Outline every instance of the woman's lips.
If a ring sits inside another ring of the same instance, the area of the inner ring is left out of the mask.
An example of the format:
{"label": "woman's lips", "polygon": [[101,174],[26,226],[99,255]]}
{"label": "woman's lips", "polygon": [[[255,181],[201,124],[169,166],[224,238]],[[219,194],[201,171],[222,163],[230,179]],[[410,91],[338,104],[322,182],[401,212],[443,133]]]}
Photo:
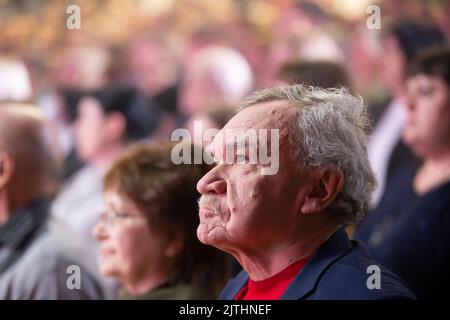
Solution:
{"label": "woman's lips", "polygon": [[111,255],[114,254],[114,250],[110,248],[101,248],[100,251],[101,256],[102,256],[106,257]]}

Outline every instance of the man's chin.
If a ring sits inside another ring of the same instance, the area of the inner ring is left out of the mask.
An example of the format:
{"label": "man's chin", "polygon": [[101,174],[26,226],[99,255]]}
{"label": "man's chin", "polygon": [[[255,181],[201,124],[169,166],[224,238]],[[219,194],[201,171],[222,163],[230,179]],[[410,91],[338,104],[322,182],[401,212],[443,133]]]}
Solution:
{"label": "man's chin", "polygon": [[197,236],[200,242],[204,244],[209,245],[216,246],[224,241],[225,239],[224,231],[222,227],[211,227],[201,222],[197,229]]}

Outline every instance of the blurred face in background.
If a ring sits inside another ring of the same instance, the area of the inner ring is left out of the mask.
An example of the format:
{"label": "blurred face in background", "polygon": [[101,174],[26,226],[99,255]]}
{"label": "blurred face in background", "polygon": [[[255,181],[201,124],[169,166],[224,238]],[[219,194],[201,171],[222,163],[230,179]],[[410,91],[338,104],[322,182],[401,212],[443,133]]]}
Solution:
{"label": "blurred face in background", "polygon": [[404,130],[403,136],[406,143],[421,157],[425,158],[430,155],[434,155],[439,153],[448,151],[450,147],[450,90],[447,84],[441,77],[419,74],[408,79],[406,88],[408,101],[407,114],[407,119]]}
{"label": "blurred face in background", "polygon": [[103,275],[115,277],[122,281],[125,284],[134,282],[138,280],[150,276],[165,281],[170,269],[169,264],[170,254],[166,251],[168,241],[164,235],[154,228],[152,228],[145,217],[135,204],[130,199],[114,190],[106,190],[104,194],[106,209],[102,213],[101,218],[93,230],[94,235],[100,243],[100,259],[99,263],[100,271]]}
{"label": "blurred face in background", "polygon": [[403,87],[404,78],[404,74],[406,59],[403,53],[397,40],[394,36],[388,36],[382,40],[382,49],[380,52],[381,56],[380,57],[381,64],[380,69],[380,75],[382,82],[387,88],[394,96],[397,92],[402,91]]}
{"label": "blurred face in background", "polygon": [[84,161],[90,162],[94,161],[100,156],[115,146],[121,144],[125,133],[126,127],[125,121],[123,116],[117,112],[112,112],[105,114],[98,100],[91,97],[85,97],[80,102],[78,106],[78,114],[75,123],[75,145],[78,156]]}
{"label": "blurred face in background", "polygon": [[78,113],[75,124],[75,144],[77,153],[80,158],[85,161],[91,160],[106,142],[102,129],[105,125],[105,115],[99,103],[96,99],[88,97],[81,100],[78,109]]}
{"label": "blurred face in background", "polygon": [[84,46],[69,46],[63,53],[55,71],[54,77],[59,86],[65,88],[76,88],[84,90],[94,90],[100,88],[106,84],[108,76],[107,75],[107,71],[110,66],[112,58],[110,53],[105,47],[94,45],[88,45]]}
{"label": "blurred face in background", "polygon": [[174,53],[168,52],[169,48],[155,42],[145,40],[136,42],[130,49],[129,60],[133,80],[141,93],[147,96],[152,96],[157,94],[176,82],[177,78],[177,63],[173,55]]}
{"label": "blurred face in background", "polygon": [[225,101],[224,94],[220,89],[211,73],[210,73],[205,69],[195,70],[187,70],[181,89],[180,100],[180,106],[183,113],[187,115],[192,115],[195,113],[217,104],[223,103]]}

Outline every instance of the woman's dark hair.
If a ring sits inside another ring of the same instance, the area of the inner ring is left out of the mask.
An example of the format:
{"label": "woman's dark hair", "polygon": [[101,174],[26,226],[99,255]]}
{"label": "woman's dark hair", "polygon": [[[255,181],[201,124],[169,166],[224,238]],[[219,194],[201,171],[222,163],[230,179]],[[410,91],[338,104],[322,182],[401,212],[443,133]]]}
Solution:
{"label": "woman's dark hair", "polygon": [[407,74],[408,77],[414,76],[420,74],[424,74],[430,76],[436,76],[442,78],[450,87],[450,44],[445,46],[438,46],[427,49],[419,53],[409,66]]}
{"label": "woman's dark hair", "polygon": [[85,96],[94,98],[98,101],[104,113],[117,112],[124,116],[126,123],[126,130],[125,137],[127,140],[134,141],[146,138],[153,133],[157,126],[159,115],[159,110],[138,94],[136,90],[132,88],[123,86],[111,86],[85,93]]}
{"label": "woman's dark hair", "polygon": [[[159,230],[161,234],[169,238],[181,235],[184,245],[175,263],[175,268],[172,283],[193,285],[211,293],[211,297],[219,293],[225,284],[229,274],[228,256],[215,248],[201,244],[197,238],[196,231],[199,223],[198,206],[197,202],[200,195],[195,188],[199,179],[209,171],[210,167],[205,164],[174,164],[171,158],[171,152],[176,143],[154,144],[147,144],[141,143],[133,146],[119,159],[112,166],[104,178],[104,190],[114,190],[131,200],[140,210],[153,230]],[[202,149],[190,144],[184,145],[191,150],[191,160],[195,152],[202,152]]]}
{"label": "woman's dark hair", "polygon": [[396,38],[407,62],[410,62],[419,51],[432,46],[445,43],[445,37],[441,30],[437,26],[430,23],[419,22],[412,20],[402,20],[390,26],[383,32],[384,36],[391,35]]}
{"label": "woman's dark hair", "polygon": [[73,89],[60,88],[59,91],[63,105],[64,111],[66,115],[68,123],[72,123],[75,121],[77,114],[77,107],[84,93],[81,90]]}

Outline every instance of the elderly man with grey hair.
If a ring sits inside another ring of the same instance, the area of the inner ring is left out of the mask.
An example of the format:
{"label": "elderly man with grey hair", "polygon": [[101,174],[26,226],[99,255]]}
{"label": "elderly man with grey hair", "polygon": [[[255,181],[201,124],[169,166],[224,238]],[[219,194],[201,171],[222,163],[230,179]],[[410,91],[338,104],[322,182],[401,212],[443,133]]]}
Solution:
{"label": "elderly man with grey hair", "polygon": [[[323,89],[299,85],[260,90],[250,95],[243,103],[240,111],[213,140],[209,148],[217,165],[199,181],[197,188],[202,194],[199,203],[200,223],[196,232],[201,242],[212,245],[233,255],[244,269],[226,286],[221,295],[222,299],[248,300],[307,299],[413,299],[414,295],[403,281],[373,260],[362,243],[350,241],[343,227],[359,220],[366,213],[376,181],[369,164],[366,149],[367,120],[363,100],[350,95],[345,89]],[[249,151],[242,150],[242,145],[230,149],[226,131],[275,131],[279,133],[263,140],[258,133],[257,150],[268,148],[272,154],[278,153],[279,168],[275,174],[263,174],[269,165],[266,161],[248,161]],[[271,147],[275,142],[279,150]],[[235,159],[233,163],[224,160]]]}

